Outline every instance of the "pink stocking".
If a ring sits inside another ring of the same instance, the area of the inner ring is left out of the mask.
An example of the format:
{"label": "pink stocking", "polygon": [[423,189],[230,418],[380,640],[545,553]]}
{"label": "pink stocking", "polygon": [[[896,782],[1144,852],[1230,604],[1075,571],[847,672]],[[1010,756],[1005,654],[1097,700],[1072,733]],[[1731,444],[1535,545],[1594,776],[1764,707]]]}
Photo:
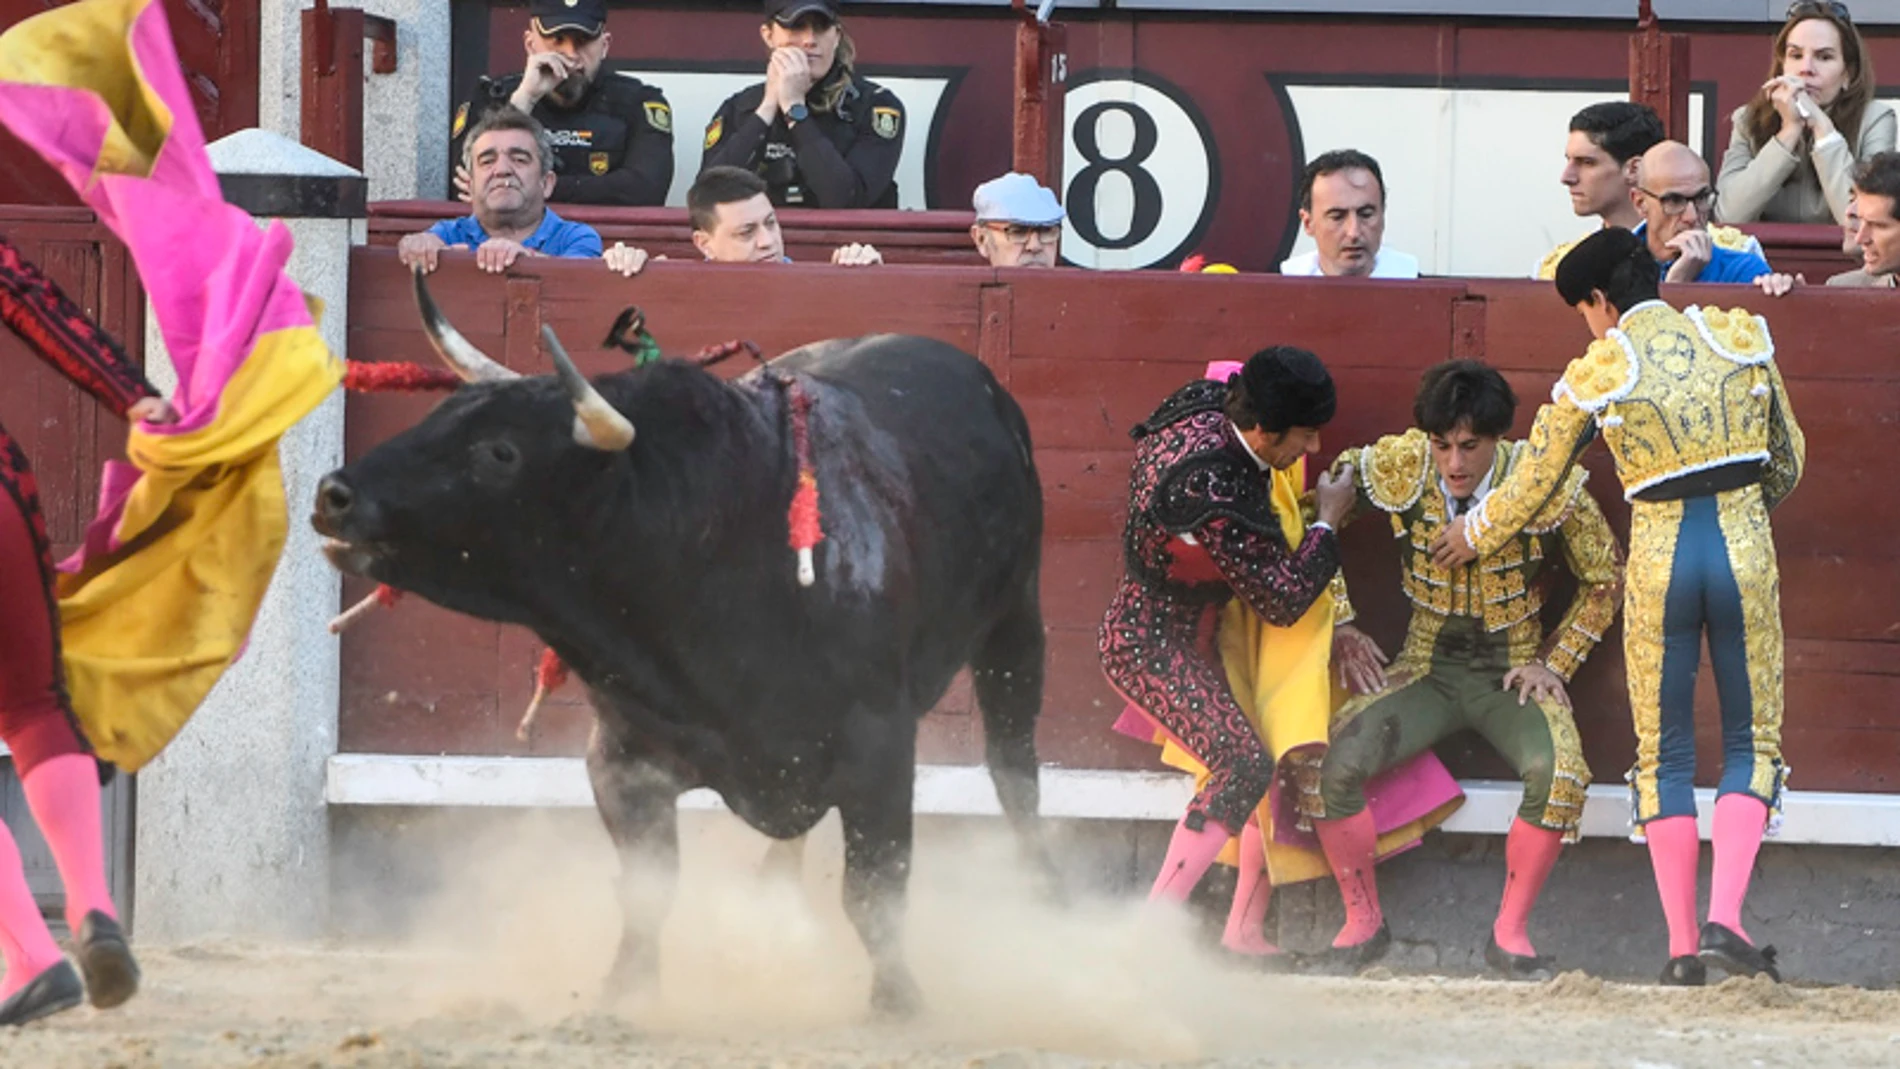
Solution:
{"label": "pink stocking", "polygon": [[1150,894],[1149,902],[1166,901],[1185,903],[1193,889],[1232,837],[1232,833],[1216,821],[1207,818],[1199,830],[1190,828],[1188,820],[1196,814],[1192,811],[1177,824],[1164,863]]}
{"label": "pink stocking", "polygon": [[1333,943],[1334,947],[1355,946],[1374,938],[1383,924],[1374,871],[1376,860],[1377,833],[1372,813],[1368,809],[1349,817],[1314,821],[1315,831],[1339,885],[1347,920]]}
{"label": "pink stocking", "polygon": [[1712,830],[1714,860],[1708,921],[1729,928],[1745,940],[1749,938],[1741,925],[1741,912],[1768,817],[1768,808],[1760,799],[1744,794],[1732,793],[1721,796],[1716,802]]}
{"label": "pink stocking", "polygon": [[61,959],[61,953],[48,930],[26,881],[21,856],[14,839],[4,824],[0,824],[0,956],[6,967],[5,976],[0,978],[0,1000],[8,998]]}
{"label": "pink stocking", "polygon": [[1644,826],[1658,890],[1669,934],[1671,958],[1697,954],[1699,944],[1696,917],[1699,858],[1699,837],[1695,818],[1690,815],[1649,820]]}
{"label": "pink stocking", "polygon": [[1562,832],[1533,825],[1518,817],[1513,823],[1507,836],[1506,851],[1507,874],[1499,913],[1494,925],[1493,936],[1500,948],[1512,954],[1535,958],[1536,952],[1528,936],[1528,920],[1549,874],[1557,861],[1562,845]]}
{"label": "pink stocking", "polygon": [[86,754],[65,754],[40,762],[21,778],[30,810],[51,850],[66,893],[65,914],[69,925],[76,933],[87,912],[96,910],[116,920],[117,915],[105,877],[103,836],[98,767],[95,758]]}
{"label": "pink stocking", "polygon": [[1279,954],[1281,949],[1265,938],[1263,928],[1273,886],[1266,869],[1265,847],[1259,824],[1251,821],[1243,827],[1240,836],[1238,882],[1221,944],[1231,951],[1251,955]]}

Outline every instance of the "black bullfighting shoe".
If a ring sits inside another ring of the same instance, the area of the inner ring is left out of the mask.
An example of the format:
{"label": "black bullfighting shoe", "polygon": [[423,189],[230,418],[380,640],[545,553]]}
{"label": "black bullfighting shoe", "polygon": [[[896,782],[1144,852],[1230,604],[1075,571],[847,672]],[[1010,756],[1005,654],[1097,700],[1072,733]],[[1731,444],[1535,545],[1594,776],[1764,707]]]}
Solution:
{"label": "black bullfighting shoe", "polygon": [[1389,925],[1383,923],[1374,936],[1360,943],[1342,947],[1330,947],[1316,954],[1303,955],[1303,964],[1307,971],[1328,975],[1351,976],[1382,958],[1389,951],[1392,940]]}
{"label": "black bullfighting shoe", "polygon": [[1704,924],[1700,933],[1698,957],[1704,963],[1721,969],[1730,975],[1751,976],[1762,974],[1777,982],[1781,980],[1776,963],[1776,949],[1771,946],[1756,947],[1750,944],[1737,933],[1723,925],[1710,922]]}
{"label": "black bullfighting shoe", "polygon": [[1493,936],[1489,939],[1483,955],[1488,966],[1507,980],[1522,981],[1550,981],[1556,974],[1554,959],[1548,956],[1529,956],[1516,954],[1501,947]]}
{"label": "black bullfighting shoe", "polygon": [[84,992],[79,975],[70,962],[62,959],[35,978],[0,1005],[0,1027],[16,1027],[77,1006],[84,1000]]}
{"label": "black bullfighting shoe", "polygon": [[86,990],[92,1005],[100,1010],[122,1005],[138,991],[141,974],[118,921],[95,909],[87,913],[75,937],[73,950],[84,976]]}
{"label": "black bullfighting shoe", "polygon": [[1659,982],[1662,986],[1703,986],[1706,982],[1706,967],[1697,955],[1684,955],[1671,958],[1662,973]]}

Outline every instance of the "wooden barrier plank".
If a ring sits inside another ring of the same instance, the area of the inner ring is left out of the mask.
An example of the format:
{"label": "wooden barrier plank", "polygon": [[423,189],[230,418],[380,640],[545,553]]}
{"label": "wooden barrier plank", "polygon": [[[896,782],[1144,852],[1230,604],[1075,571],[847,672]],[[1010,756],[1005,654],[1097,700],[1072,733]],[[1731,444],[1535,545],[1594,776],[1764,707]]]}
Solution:
{"label": "wooden barrier plank", "polygon": [[[1045,759],[1071,767],[1155,768],[1155,750],[1109,732],[1121,704],[1101,676],[1095,632],[1120,576],[1130,426],[1215,357],[1243,357],[1266,342],[1308,343],[1334,368],[1343,402],[1319,460],[1407,425],[1417,374],[1455,349],[1503,366],[1521,401],[1519,434],[1588,332],[1541,284],[1498,280],[1388,285],[1165,275],[1112,276],[903,267],[862,270],[660,263],[630,282],[589,264],[536,261],[511,272],[518,295],[538,288],[535,316],[553,325],[589,371],[624,367],[624,356],[597,348],[607,321],[628,303],[641,304],[669,353],[681,354],[736,336],[752,336],[770,353],[822,337],[895,329],[938,336],[985,356],[1029,414],[1047,501],[1042,589],[1051,654],[1041,742]],[[1788,646],[1786,747],[1801,789],[1898,790],[1884,756],[1899,751],[1900,571],[1887,533],[1900,521],[1900,506],[1876,491],[1875,463],[1892,451],[1900,378],[1867,354],[1897,341],[1893,320],[1857,295],[1808,290],[1774,302],[1742,287],[1683,289],[1683,294],[1766,309],[1810,444],[1809,475],[1776,519]],[[345,748],[561,755],[579,751],[587,723],[577,685],[556,698],[541,736],[529,747],[512,739],[540,648],[526,632],[463,621],[411,599],[346,639]],[[352,355],[427,354],[415,321],[407,276],[387,250],[361,250],[352,302]],[[1600,783],[1616,782],[1633,757],[1618,626],[1572,685],[1587,756]],[[1346,529],[1346,568],[1364,629],[1395,652],[1407,617],[1388,528],[1373,516]],[[524,296],[512,321],[506,310],[509,283],[457,261],[436,274],[437,298],[467,334],[500,357],[511,334],[523,347]],[[982,735],[966,689],[955,689],[920,728],[920,753],[933,762],[978,760]],[[436,397],[353,397],[349,411],[350,455],[417,421]],[[1586,452],[1592,488],[1619,533],[1628,520],[1605,448]],[[1697,694],[1701,774],[1707,781],[1717,762],[1716,693],[1705,670]],[[1483,746],[1467,738],[1441,748],[1459,775],[1509,777]],[[509,357],[526,371],[546,368],[539,351]],[[1567,594],[1560,583],[1546,621],[1554,621]]]}

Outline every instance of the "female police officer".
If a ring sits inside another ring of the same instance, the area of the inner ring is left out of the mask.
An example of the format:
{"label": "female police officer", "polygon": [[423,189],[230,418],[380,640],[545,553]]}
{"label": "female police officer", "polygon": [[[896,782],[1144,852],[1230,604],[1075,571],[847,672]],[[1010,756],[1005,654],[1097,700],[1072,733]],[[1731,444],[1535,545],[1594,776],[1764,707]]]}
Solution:
{"label": "female police officer", "polygon": [[894,177],[901,151],[905,119],[903,106],[894,94],[854,72],[855,46],[842,27],[834,0],[765,0],[761,36],[770,53],[765,81],[730,97],[719,108],[706,130],[701,170],[722,164],[754,171],[766,180],[773,205],[824,208],[896,208],[899,202]]}

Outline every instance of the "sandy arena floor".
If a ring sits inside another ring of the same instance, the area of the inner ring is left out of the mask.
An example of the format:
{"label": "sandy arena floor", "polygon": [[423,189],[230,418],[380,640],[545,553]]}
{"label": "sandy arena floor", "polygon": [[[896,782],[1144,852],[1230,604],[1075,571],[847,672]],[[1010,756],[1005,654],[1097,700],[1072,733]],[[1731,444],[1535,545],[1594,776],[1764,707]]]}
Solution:
{"label": "sandy arena floor", "polygon": [[665,936],[661,993],[645,1000],[603,1007],[598,992],[617,932],[602,842],[550,844],[547,836],[517,828],[506,842],[460,842],[442,852],[452,891],[436,891],[402,940],[383,947],[268,947],[228,941],[141,950],[148,983],[136,1001],[111,1014],[82,1009],[0,1036],[0,1066],[45,1069],[248,1067],[865,1067],[938,1066],[960,1069],[1155,1064],[1363,1067],[1386,1066],[1658,1069],[1900,1066],[1900,993],[1734,981],[1696,991],[1612,984],[1571,972],[1544,986],[1428,977],[1288,978],[1232,973],[1189,948],[1180,926],[1121,903],[1086,903],[1059,911],[1034,904],[1007,866],[1008,846],[990,841],[920,857],[910,929],[912,961],[932,1011],[906,1025],[866,1024],[862,1013],[869,970],[836,904],[836,854],[814,846],[804,887],[760,883],[746,870],[763,846],[743,832],[687,842],[685,888]]}

